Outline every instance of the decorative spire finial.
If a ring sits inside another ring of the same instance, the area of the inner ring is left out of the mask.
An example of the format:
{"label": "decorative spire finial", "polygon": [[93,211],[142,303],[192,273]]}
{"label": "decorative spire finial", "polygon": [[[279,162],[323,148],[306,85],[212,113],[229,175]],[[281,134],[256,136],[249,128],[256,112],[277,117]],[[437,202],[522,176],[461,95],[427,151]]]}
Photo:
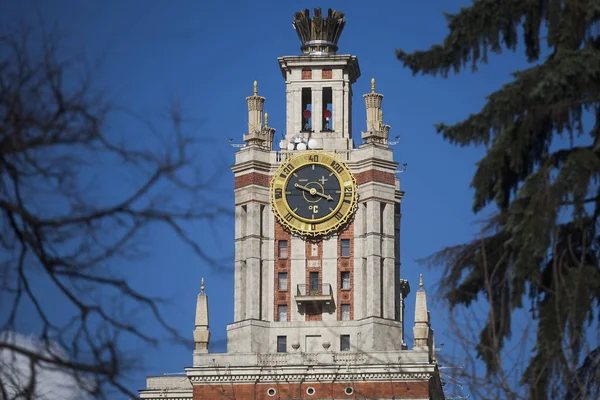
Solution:
{"label": "decorative spire finial", "polygon": [[195,352],[208,353],[208,347],[210,339],[209,322],[208,297],[204,292],[205,287],[204,284],[204,276],[201,279],[201,285],[200,292],[197,297],[195,319],[195,330],[193,331],[193,335],[195,346]]}
{"label": "decorative spire finial", "polygon": [[372,93],[375,93],[375,78],[372,78],[371,81],[371,87]]}
{"label": "decorative spire finial", "polygon": [[310,11],[306,9],[294,14],[294,20],[292,24],[302,44],[300,49],[304,55],[310,54],[319,55],[335,54],[338,49],[337,43],[345,25],[345,17],[343,13],[336,10],[328,9],[325,16],[321,9],[315,9],[311,18]]}
{"label": "decorative spire finial", "polygon": [[423,276],[421,272],[420,276],[419,287],[423,287],[424,286],[423,283]]}
{"label": "decorative spire finial", "polygon": [[265,112],[264,117],[264,123],[265,127],[268,127],[268,113]]}
{"label": "decorative spire finial", "polygon": [[254,84],[254,96],[257,96],[258,92],[258,83],[255,79]]}

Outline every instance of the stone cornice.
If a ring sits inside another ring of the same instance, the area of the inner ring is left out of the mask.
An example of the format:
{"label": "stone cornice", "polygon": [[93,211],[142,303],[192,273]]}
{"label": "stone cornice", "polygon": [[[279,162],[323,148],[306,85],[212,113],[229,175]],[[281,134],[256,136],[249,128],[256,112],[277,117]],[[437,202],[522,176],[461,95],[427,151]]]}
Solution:
{"label": "stone cornice", "polygon": [[434,371],[428,372],[416,372],[412,373],[402,372],[384,372],[374,373],[358,372],[350,373],[346,372],[332,373],[318,373],[307,371],[296,373],[288,373],[277,371],[280,367],[272,368],[265,368],[264,373],[236,374],[227,371],[226,367],[222,367],[219,374],[216,373],[216,368],[212,373],[196,374],[194,369],[188,370],[188,375],[193,385],[219,382],[222,383],[267,383],[271,382],[275,383],[318,382],[344,382],[367,381],[403,381],[428,380],[434,375]]}
{"label": "stone cornice", "polygon": [[235,175],[241,175],[241,173],[250,173],[255,172],[262,173],[268,175],[271,173],[271,169],[273,168],[272,164],[266,162],[255,160],[248,161],[243,161],[239,163],[233,165],[231,168]]}
{"label": "stone cornice", "polygon": [[[263,205],[270,205],[270,203],[266,201],[252,200],[247,200],[237,203],[235,203],[235,206],[239,206],[251,203],[257,203]],[[261,236],[261,238],[264,238],[273,239],[266,236]]]}
{"label": "stone cornice", "polygon": [[370,197],[360,198],[359,199],[358,203],[364,203],[370,201],[378,201],[384,203],[391,204],[395,204],[399,202],[399,199],[392,200],[379,197],[375,196],[368,196]]}
{"label": "stone cornice", "polygon": [[[147,389],[139,391],[140,399],[145,400],[193,400],[193,388],[188,379],[187,388],[177,388],[167,387]],[[185,376],[182,378],[187,379],[189,378]]]}

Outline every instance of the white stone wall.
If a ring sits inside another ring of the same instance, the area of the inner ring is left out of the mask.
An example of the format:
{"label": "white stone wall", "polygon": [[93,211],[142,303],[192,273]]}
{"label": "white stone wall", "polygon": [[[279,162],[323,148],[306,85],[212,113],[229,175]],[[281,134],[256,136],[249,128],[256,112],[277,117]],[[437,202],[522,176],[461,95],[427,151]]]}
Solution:
{"label": "white stone wall", "polygon": [[[378,318],[366,318],[361,320],[343,321],[335,321],[331,320],[313,321],[270,322],[249,320],[229,325],[227,329],[228,347],[228,353],[245,353],[249,352],[264,353],[277,353],[277,336],[286,336],[287,340],[288,352],[293,352],[292,344],[297,343],[301,346],[298,351],[305,351],[305,336],[320,336],[321,343],[329,342],[331,346],[330,351],[340,351],[340,335],[350,335],[351,352],[386,351],[398,351],[402,350],[401,323],[397,321]],[[325,347],[319,350],[326,353]]]}
{"label": "white stone wall", "polygon": [[[302,88],[311,88],[312,120],[312,134],[303,133],[306,139],[313,138],[317,140],[319,147],[328,150],[352,150],[351,131],[351,86],[360,74],[356,57],[347,55],[339,55],[334,58],[326,57],[314,57],[309,60],[305,57],[292,56],[288,57],[281,57],[279,60],[286,82],[286,141],[290,140],[295,136],[301,134],[302,128]],[[334,132],[323,132],[322,120],[323,106],[323,88],[332,88],[332,119]],[[312,79],[302,79],[302,71],[302,70],[309,67],[312,71]],[[322,79],[322,73],[323,69],[332,69],[332,79]]]}

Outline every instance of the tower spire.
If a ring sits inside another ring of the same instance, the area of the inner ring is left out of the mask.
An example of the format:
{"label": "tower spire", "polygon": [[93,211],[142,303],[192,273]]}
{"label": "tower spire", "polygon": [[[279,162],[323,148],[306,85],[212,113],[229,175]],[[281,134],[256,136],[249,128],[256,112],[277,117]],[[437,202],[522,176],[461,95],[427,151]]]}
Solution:
{"label": "tower spire", "polygon": [[208,347],[210,339],[208,306],[208,297],[205,293],[204,277],[201,280],[200,292],[197,297],[195,321],[195,329],[193,333],[193,336],[195,344],[195,350],[204,353],[208,353]]}
{"label": "tower spire", "polygon": [[413,330],[414,340],[414,348],[418,348],[427,349],[432,360],[435,360],[434,337],[432,328],[431,330],[430,315],[427,306],[427,302],[426,293],[424,288],[423,277],[420,273],[419,284],[419,289],[416,294],[415,311],[415,317]]}
{"label": "tower spire", "polygon": [[264,106],[265,98],[261,96],[258,96],[258,82],[254,80],[253,85],[253,95],[246,98],[248,105],[248,133],[252,133],[256,131],[260,131],[262,127],[262,115]]}
{"label": "tower spire", "polygon": [[383,124],[383,113],[381,108],[383,97],[383,95],[375,92],[376,84],[375,78],[371,78],[371,92],[364,95],[366,109],[367,119],[366,123],[367,127],[367,131],[362,133],[362,138],[366,140],[367,143],[376,143],[387,144],[389,134],[390,126]]}
{"label": "tower spire", "polygon": [[[258,81],[253,81],[253,95],[246,98],[248,105],[248,133],[244,135],[244,141],[249,145],[254,145],[271,150],[275,129],[268,127],[268,119],[265,120],[265,124],[263,126],[263,114],[265,99],[266,98],[258,95]],[[265,118],[269,117],[265,112]]]}

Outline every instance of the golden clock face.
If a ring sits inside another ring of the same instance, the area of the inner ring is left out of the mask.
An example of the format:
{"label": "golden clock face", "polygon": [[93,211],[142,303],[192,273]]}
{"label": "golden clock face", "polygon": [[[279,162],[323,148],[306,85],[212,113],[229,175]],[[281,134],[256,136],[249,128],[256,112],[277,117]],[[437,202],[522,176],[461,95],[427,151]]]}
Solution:
{"label": "golden clock face", "polygon": [[355,210],[358,196],[355,179],[346,164],[330,153],[321,151],[305,151],[284,161],[276,172],[271,182],[271,203],[275,214],[280,223],[290,231],[305,236],[323,236],[336,231],[348,222]]}

